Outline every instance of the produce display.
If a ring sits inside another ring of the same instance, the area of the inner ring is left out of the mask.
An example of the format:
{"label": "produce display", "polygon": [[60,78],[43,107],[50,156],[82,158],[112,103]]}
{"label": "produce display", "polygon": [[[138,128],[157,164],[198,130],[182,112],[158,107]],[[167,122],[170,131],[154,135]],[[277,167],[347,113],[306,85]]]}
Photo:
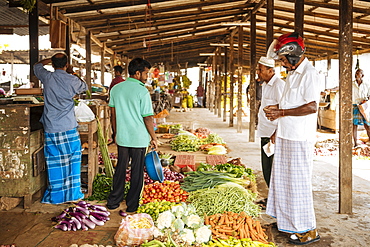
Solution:
{"label": "produce display", "polygon": [[[219,134],[213,133],[209,134],[206,138],[204,134],[200,135],[198,133],[198,136],[195,134],[191,133],[187,131],[180,131],[177,137],[173,139],[170,143],[172,150],[180,152],[180,151],[184,151],[189,152],[199,151],[201,146],[203,145],[212,144],[212,146],[215,144],[221,144],[219,145],[225,144],[225,143],[222,138],[217,135]],[[199,135],[201,138],[198,137]]]}
{"label": "produce display", "polygon": [[249,216],[243,211],[241,213],[227,212],[225,211],[224,213],[220,213],[213,215],[205,217],[205,224],[211,225],[212,235],[212,239],[222,239],[227,240],[231,236],[237,239],[242,239],[249,238],[254,241],[258,241],[262,243],[267,244],[268,237],[261,226],[260,221],[253,219]]}
{"label": "produce display", "polygon": [[249,238],[243,239],[236,239],[232,237],[230,237],[226,240],[218,239],[213,239],[206,244],[201,245],[204,247],[233,247],[231,246],[240,247],[276,247],[276,245],[274,243],[270,242],[266,244],[263,243],[258,241],[254,241]]}
{"label": "produce display", "polygon": [[211,238],[211,233],[210,226],[204,225],[204,219],[197,214],[195,208],[191,204],[181,203],[181,204],[174,206],[169,210],[159,214],[158,218],[155,222],[154,240],[142,244],[142,246],[202,246],[202,244],[207,243]]}
{"label": "produce display", "polygon": [[155,202],[150,202],[142,205],[138,207],[137,213],[144,213],[149,214],[152,218],[153,220],[157,220],[159,213],[161,213],[165,211],[170,210],[172,206],[175,206],[176,204],[175,202],[163,201],[157,201]]}
{"label": "produce display", "polygon": [[53,221],[58,223],[53,227],[64,231],[68,231],[84,230],[94,229],[96,225],[100,226],[104,225],[106,221],[110,219],[109,217],[110,213],[104,206],[98,205],[93,205],[84,201],[79,201],[79,202],[62,211],[60,215],[52,218],[52,222]]}
{"label": "produce display", "polygon": [[214,188],[210,189],[202,189],[190,192],[189,191],[189,196],[187,201],[191,203],[196,208],[198,215],[206,215],[208,216],[227,211],[231,211],[235,213],[240,213],[244,211],[247,215],[255,217],[259,216],[261,210],[260,206],[254,203],[257,197],[257,193],[252,193],[250,190],[246,189],[242,186],[235,183],[230,182],[219,185]]}
{"label": "produce display", "polygon": [[230,173],[211,171],[194,171],[192,172],[187,172],[183,182],[181,188],[188,192],[208,188],[214,188],[215,186],[231,182],[247,187],[251,181],[241,178],[237,178],[236,175]]}
{"label": "produce display", "polygon": [[144,190],[143,191],[141,200],[141,204],[145,204],[151,202],[159,201],[180,202],[184,202],[186,201],[188,197],[188,193],[182,189],[181,190],[179,182],[167,181],[162,182],[164,183],[160,183],[157,181],[152,184],[148,184],[144,186]]}
{"label": "produce display", "polygon": [[112,184],[114,179],[107,176],[104,174],[100,174],[98,173],[95,177],[93,183],[93,190],[92,195],[87,198],[88,201],[92,201],[95,200],[100,201],[105,200],[108,198],[109,194],[111,191]]}
{"label": "produce display", "polygon": [[[133,215],[127,214],[123,209],[119,211],[122,220],[114,239],[118,246],[126,246],[137,238],[141,241],[131,245],[147,247],[190,247],[235,246],[239,247],[248,246],[275,247],[274,243],[270,242],[260,222],[257,218],[261,212],[261,208],[255,201],[257,197],[256,188],[256,177],[252,169],[248,168],[242,164],[240,158],[233,159],[224,164],[211,165],[204,163],[191,167],[178,161],[177,165],[173,164],[177,154],[159,153],[164,176],[164,182],[153,181],[148,175],[144,167],[144,185],[137,213]],[[105,207],[81,201],[64,210],[59,216],[52,218],[56,223],[55,228],[65,231],[71,231],[94,229],[96,225],[102,226],[109,218],[110,213]],[[160,126],[177,130],[175,134],[170,132],[173,138],[170,142],[171,148],[175,151],[184,151],[189,152],[202,150],[210,154],[221,154],[226,153],[225,143],[221,137],[206,128],[199,128],[191,132],[182,130],[182,125],[176,125]],[[112,179],[109,175],[99,174],[95,178],[93,184],[93,194],[87,200],[106,200],[111,190],[112,184]],[[131,170],[129,167],[126,171],[126,193],[130,186]],[[100,162],[105,164],[108,154],[106,150],[104,155],[100,154]],[[112,154],[108,155],[111,160],[117,157]],[[145,215],[148,217],[135,217],[140,215]]]}
{"label": "produce display", "polygon": [[251,181],[256,181],[255,174],[254,174],[252,169],[251,168],[247,168],[243,165],[239,165],[228,163],[224,164],[210,165],[206,163],[202,163],[197,167],[197,171],[216,171],[234,174],[236,178],[244,178],[248,177]]}

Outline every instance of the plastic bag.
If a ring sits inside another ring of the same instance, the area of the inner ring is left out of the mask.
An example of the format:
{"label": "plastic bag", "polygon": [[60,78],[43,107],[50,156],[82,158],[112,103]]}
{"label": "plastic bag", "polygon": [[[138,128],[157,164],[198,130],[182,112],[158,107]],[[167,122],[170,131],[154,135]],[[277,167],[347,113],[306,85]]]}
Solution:
{"label": "plastic bag", "polygon": [[78,122],[89,122],[95,119],[95,116],[92,110],[83,102],[78,102],[80,103],[76,106],[75,107],[75,115]]}
{"label": "plastic bag", "polygon": [[[123,218],[120,224],[119,228],[114,237],[115,242],[118,247],[130,246],[139,245],[143,243],[144,241],[153,239],[154,227],[154,223],[150,215],[143,213],[138,213],[140,214],[128,215],[127,217]],[[150,228],[133,228],[139,221],[145,224],[143,226],[147,225]]]}

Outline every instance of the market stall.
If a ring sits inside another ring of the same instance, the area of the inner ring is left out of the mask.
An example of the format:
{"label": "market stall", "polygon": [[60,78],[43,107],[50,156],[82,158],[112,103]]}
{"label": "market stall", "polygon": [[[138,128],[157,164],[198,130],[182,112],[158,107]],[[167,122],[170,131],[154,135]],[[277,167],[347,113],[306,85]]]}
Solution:
{"label": "market stall", "polygon": [[[214,161],[219,159],[206,159],[210,156],[223,156],[227,151],[227,145],[217,134],[206,128],[188,129],[181,124],[173,123],[159,126],[161,132],[157,134],[161,144],[152,165],[146,161],[146,168],[144,172],[144,186],[139,208],[135,214],[128,214],[121,209],[119,213],[122,219],[114,238],[116,246],[245,246],[254,245],[270,247],[274,246],[272,234],[269,229],[259,217],[262,208],[256,203],[257,195],[256,178],[253,170],[245,166],[238,157],[225,162],[209,164],[206,161]],[[103,226],[109,219],[109,213],[106,209],[87,202],[80,202],[77,206],[77,214],[81,219],[71,220],[76,214],[72,211],[58,216],[57,223],[55,227],[64,231],[87,229]],[[105,200],[110,192],[111,179],[103,173],[97,175],[94,181],[94,190],[92,196],[85,200]],[[131,170],[128,166],[126,176],[126,194],[130,184]],[[117,158],[112,153],[111,158]]]}

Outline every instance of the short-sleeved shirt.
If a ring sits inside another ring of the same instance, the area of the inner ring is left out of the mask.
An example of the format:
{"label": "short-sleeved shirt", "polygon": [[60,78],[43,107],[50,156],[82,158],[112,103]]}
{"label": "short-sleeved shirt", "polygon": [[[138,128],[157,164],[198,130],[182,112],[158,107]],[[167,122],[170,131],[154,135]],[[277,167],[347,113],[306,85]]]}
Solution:
{"label": "short-sleeved shirt", "polygon": [[109,87],[109,89],[110,91],[113,87],[114,86],[121,82],[125,81],[124,80],[122,76],[116,76],[112,81]]}
{"label": "short-sleeved shirt", "polygon": [[278,119],[272,121],[268,120],[263,109],[265,107],[269,105],[275,105],[279,104],[281,98],[285,83],[284,81],[275,75],[269,81],[262,84],[262,94],[261,105],[259,109],[258,116],[257,137],[270,137],[275,132],[278,123]]}
{"label": "short-sleeved shirt", "polygon": [[114,86],[111,91],[110,96],[109,106],[115,108],[116,116],[116,141],[118,146],[143,148],[148,146],[150,142],[150,136],[146,128],[143,117],[145,117],[154,115],[150,93],[142,82],[133,78],[128,78],[124,83],[120,83]]}
{"label": "short-sleeved shirt", "polygon": [[40,62],[34,66],[34,72],[37,77],[43,83],[44,105],[44,110],[40,121],[43,125],[45,132],[50,133],[64,132],[76,128],[78,125],[74,111],[74,102],[73,97],[77,94],[84,92],[88,89],[86,83],[76,76],[67,73],[65,70],[57,69],[54,72],[48,71]]}
{"label": "short-sleeved shirt", "polygon": [[352,91],[353,89],[352,96],[352,103],[355,104],[360,104],[370,96],[370,85],[368,82],[364,81],[359,85],[358,84],[356,81],[357,80],[354,80],[352,86]]}
{"label": "short-sleeved shirt", "polygon": [[[305,104],[315,101],[318,108],[320,97],[320,83],[319,76],[316,70],[309,62],[307,58],[305,58],[295,71],[289,71],[286,81],[281,100],[279,105],[280,109],[289,109],[296,108]],[[314,141],[316,137],[317,117],[317,112],[303,116],[286,116],[279,118],[277,133],[277,137],[290,140],[301,141]]]}

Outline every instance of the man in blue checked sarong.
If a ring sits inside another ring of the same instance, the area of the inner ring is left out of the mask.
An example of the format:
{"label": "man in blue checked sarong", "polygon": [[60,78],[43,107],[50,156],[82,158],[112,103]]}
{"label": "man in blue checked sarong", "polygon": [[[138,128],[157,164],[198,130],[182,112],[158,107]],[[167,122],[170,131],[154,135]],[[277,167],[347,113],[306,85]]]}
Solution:
{"label": "man in blue checked sarong", "polygon": [[319,76],[315,69],[304,55],[305,49],[303,39],[296,33],[289,33],[281,36],[271,44],[268,55],[275,59],[279,59],[282,65],[287,69],[288,73],[281,100],[278,105],[271,105],[264,108],[266,116],[270,121],[278,120],[277,131],[270,137],[275,144],[275,152],[271,177],[267,204],[266,213],[276,218],[278,230],[290,234],[289,243],[297,245],[304,245],[318,241],[320,237],[316,229],[316,221],[313,203],[312,185],[313,151],[316,134],[317,114],[320,96]]}
{"label": "man in blue checked sarong", "polygon": [[[42,199],[42,203],[58,204],[81,199],[85,196],[81,191],[80,166],[81,168],[81,144],[79,134],[77,130],[78,123],[77,123],[74,112],[74,96],[87,90],[87,84],[77,77],[66,72],[68,65],[68,58],[66,54],[62,53],[57,53],[51,57],[40,61],[34,65],[34,73],[43,84],[44,104],[44,110],[40,122],[44,125],[45,143],[44,149],[48,178],[48,185]],[[55,72],[48,71],[44,66],[51,63]]]}
{"label": "man in blue checked sarong", "polygon": [[363,103],[367,101],[369,99],[370,95],[370,87],[369,83],[363,80],[364,74],[362,69],[357,69],[356,73],[355,74],[355,80],[353,81],[352,88],[352,92],[353,114],[353,135],[354,145],[355,147],[361,144],[362,144],[357,138],[357,133],[358,127],[359,125],[363,125],[366,131],[368,136],[370,137],[370,124],[361,113],[359,109],[358,105]]}

